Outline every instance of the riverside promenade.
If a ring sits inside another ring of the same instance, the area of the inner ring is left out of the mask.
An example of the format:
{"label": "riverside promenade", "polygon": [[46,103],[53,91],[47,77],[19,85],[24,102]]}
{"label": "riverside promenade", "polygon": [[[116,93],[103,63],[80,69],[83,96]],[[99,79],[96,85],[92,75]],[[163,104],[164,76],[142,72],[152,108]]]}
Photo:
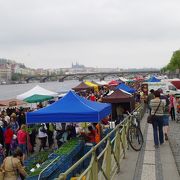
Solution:
{"label": "riverside promenade", "polygon": [[[147,115],[148,115],[146,112],[141,122],[141,128],[143,133],[144,131],[144,143],[143,147],[140,152],[137,152],[129,148],[127,155],[125,159],[123,159],[121,167],[119,172],[114,179],[117,180],[180,180],[180,174],[179,176],[180,170],[180,125],[175,122],[170,122],[170,132],[169,141],[165,141],[165,143],[158,148],[154,149],[153,132],[152,125],[146,123]],[[179,169],[179,174],[178,171],[178,167]],[[172,151],[171,149],[172,146]]]}

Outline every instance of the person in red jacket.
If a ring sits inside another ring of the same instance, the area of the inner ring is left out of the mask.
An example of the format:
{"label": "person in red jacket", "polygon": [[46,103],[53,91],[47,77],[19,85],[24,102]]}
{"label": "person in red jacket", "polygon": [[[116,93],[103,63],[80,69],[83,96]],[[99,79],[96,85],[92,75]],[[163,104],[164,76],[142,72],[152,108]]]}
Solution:
{"label": "person in red jacket", "polygon": [[26,131],[26,126],[27,125],[23,124],[22,123],[21,128],[17,133],[17,138],[19,146],[19,147],[21,150],[23,154],[23,160],[25,160],[25,158],[27,151],[27,137],[28,135]]}
{"label": "person in red jacket", "polygon": [[92,101],[96,101],[96,98],[93,92],[90,96],[90,100]]}
{"label": "person in red jacket", "polygon": [[81,132],[81,134],[85,139],[87,142],[91,143],[96,144],[96,142],[95,138],[96,132],[93,128],[92,126],[88,126],[88,131],[90,132],[87,133]]}
{"label": "person in red jacket", "polygon": [[8,125],[4,133],[5,145],[6,152],[5,155],[8,156],[9,155],[11,140],[12,142],[13,134],[14,134],[12,128],[11,130],[11,126],[9,125]]}

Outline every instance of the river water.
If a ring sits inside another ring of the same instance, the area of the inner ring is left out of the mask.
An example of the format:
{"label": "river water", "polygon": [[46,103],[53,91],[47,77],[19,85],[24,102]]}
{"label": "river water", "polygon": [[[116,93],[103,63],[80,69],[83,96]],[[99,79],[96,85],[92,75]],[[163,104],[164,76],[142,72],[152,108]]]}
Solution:
{"label": "river water", "polygon": [[12,98],[16,98],[16,96],[25,92],[31,89],[37,85],[38,85],[46,89],[56,92],[60,93],[63,92],[67,91],[76,86],[80,83],[80,81],[74,80],[67,80],[69,81],[59,82],[55,81],[53,82],[37,83],[19,84],[4,85],[0,85],[0,100],[10,99]]}

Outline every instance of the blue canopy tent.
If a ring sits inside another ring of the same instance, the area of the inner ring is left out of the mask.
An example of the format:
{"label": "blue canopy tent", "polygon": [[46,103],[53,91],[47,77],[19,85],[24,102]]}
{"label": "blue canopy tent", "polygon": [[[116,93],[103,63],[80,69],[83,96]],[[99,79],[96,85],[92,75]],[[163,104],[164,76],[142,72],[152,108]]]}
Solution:
{"label": "blue canopy tent", "polygon": [[154,76],[153,76],[146,81],[148,82],[159,82],[162,81],[158,79]]}
{"label": "blue canopy tent", "polygon": [[129,93],[134,93],[137,91],[135,89],[130,87],[123,83],[122,83],[115,88],[117,89],[123,90]]}
{"label": "blue canopy tent", "polygon": [[30,112],[26,114],[26,120],[28,124],[40,123],[59,122],[98,122],[108,115],[111,114],[111,104],[107,103],[102,103],[90,101],[82,97],[78,96],[75,92],[71,91],[69,91],[65,96],[53,104],[46,107],[33,112]]}

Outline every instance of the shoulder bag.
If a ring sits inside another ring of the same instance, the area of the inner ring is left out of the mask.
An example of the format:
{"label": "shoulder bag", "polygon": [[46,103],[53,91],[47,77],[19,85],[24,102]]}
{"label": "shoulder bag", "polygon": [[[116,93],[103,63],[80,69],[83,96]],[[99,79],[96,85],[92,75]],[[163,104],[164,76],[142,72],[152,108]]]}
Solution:
{"label": "shoulder bag", "polygon": [[153,120],[154,122],[155,116],[155,115],[160,106],[161,102],[161,99],[160,102],[158,106],[153,115],[149,115],[147,118],[147,123],[152,124]]}

